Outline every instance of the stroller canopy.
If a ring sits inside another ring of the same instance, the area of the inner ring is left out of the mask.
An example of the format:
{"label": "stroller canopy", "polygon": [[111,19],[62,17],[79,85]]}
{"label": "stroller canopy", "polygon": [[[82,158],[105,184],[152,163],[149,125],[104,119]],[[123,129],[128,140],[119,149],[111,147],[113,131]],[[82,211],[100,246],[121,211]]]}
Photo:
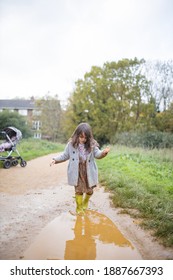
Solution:
{"label": "stroller canopy", "polygon": [[18,139],[16,140],[20,140],[22,137],[22,132],[18,129],[14,127],[7,127],[2,130],[8,135],[10,139],[14,136]]}

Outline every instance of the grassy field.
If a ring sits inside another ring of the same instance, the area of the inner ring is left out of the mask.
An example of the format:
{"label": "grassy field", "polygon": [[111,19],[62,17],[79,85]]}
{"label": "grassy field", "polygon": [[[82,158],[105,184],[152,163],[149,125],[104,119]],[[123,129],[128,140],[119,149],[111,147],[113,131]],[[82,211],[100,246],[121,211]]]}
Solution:
{"label": "grassy field", "polygon": [[99,178],[101,183],[112,192],[112,199],[115,206],[123,208],[123,212],[132,215],[141,221],[141,226],[152,230],[153,234],[158,237],[163,244],[167,246],[173,246],[173,150],[147,150],[136,148],[130,148],[121,146],[112,147],[110,154],[104,159],[97,161],[99,169]]}
{"label": "grassy field", "polygon": [[[162,150],[147,150],[136,148],[128,148],[124,146],[116,146],[111,147],[111,151],[107,157],[101,160],[97,160],[97,164],[99,169],[99,182],[112,192],[112,200],[115,206],[116,207],[122,207],[122,213],[128,213],[141,221],[141,226],[152,230],[153,234],[157,236],[164,245],[169,246],[173,246],[173,150],[168,149]],[[64,145],[41,140],[28,139],[22,141],[17,147],[22,157],[27,161],[47,154],[60,152],[64,150]]]}

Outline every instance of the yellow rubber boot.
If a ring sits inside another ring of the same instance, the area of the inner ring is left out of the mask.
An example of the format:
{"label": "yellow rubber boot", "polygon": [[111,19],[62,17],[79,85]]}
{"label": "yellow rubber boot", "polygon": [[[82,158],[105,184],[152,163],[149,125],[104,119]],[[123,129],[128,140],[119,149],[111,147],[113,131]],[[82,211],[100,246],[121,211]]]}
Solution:
{"label": "yellow rubber boot", "polygon": [[76,193],[75,197],[76,203],[76,213],[79,214],[83,214],[84,213],[83,210],[83,195],[77,195]]}
{"label": "yellow rubber boot", "polygon": [[86,194],[83,202],[83,210],[85,211],[88,207],[89,200],[91,196],[92,195]]}

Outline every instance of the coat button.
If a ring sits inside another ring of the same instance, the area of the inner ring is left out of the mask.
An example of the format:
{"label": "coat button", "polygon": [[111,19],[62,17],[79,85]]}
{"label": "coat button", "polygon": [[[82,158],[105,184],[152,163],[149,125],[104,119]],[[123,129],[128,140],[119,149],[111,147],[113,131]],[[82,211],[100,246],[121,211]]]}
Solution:
{"label": "coat button", "polygon": [[72,160],[74,161],[74,157]]}
{"label": "coat button", "polygon": [[72,152],[75,153],[75,151]]}

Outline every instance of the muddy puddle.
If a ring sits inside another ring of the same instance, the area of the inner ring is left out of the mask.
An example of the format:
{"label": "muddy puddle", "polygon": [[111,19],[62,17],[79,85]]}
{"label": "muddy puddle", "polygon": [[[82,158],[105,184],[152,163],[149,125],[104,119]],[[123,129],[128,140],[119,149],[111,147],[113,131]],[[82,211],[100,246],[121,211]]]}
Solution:
{"label": "muddy puddle", "polygon": [[42,230],[33,243],[24,253],[24,259],[35,260],[102,260],[106,259],[108,260],[115,259],[119,260],[126,259],[141,259],[140,255],[136,249],[129,240],[127,240],[113,222],[106,216],[96,211],[87,211],[87,214],[83,216],[74,216],[67,212],[60,215],[51,222]]}

